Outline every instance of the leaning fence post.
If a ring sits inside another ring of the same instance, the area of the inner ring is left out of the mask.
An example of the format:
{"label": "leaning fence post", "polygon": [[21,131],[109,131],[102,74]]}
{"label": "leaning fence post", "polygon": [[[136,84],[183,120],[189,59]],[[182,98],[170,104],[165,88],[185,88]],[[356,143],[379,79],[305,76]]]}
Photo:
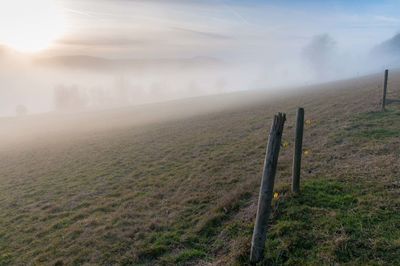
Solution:
{"label": "leaning fence post", "polygon": [[286,119],[286,115],[281,113],[274,116],[274,120],[270,132],[266,153],[262,178],[259,196],[257,214],[252,239],[250,257],[250,261],[253,263],[259,262],[263,258],[267,229],[267,224],[271,211],[271,203],[273,195],[274,183],[276,171],[282,136],[284,124]]}
{"label": "leaning fence post", "polygon": [[300,176],[301,168],[302,146],[303,139],[304,119],[304,108],[298,108],[297,112],[296,123],[296,130],[294,152],[293,162],[292,175],[292,192],[295,193],[299,193],[300,189]]}
{"label": "leaning fence post", "polygon": [[385,111],[386,100],[387,88],[388,78],[388,74],[389,70],[387,69],[385,70],[384,83],[383,91],[382,106],[382,111]]}

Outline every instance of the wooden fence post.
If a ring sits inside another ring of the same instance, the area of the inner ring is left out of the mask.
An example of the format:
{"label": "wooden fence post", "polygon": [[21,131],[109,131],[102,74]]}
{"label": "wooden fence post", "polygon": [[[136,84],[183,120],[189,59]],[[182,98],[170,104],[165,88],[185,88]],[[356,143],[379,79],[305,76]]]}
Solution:
{"label": "wooden fence post", "polygon": [[285,114],[280,113],[274,116],[274,120],[270,132],[266,153],[262,178],[259,196],[257,214],[252,239],[250,257],[250,261],[253,263],[259,262],[263,258],[267,229],[267,224],[271,211],[271,203],[273,195],[274,184],[280,148],[284,125],[286,118]]}
{"label": "wooden fence post", "polygon": [[382,106],[382,111],[385,111],[386,100],[387,88],[388,78],[388,74],[389,70],[387,69],[385,70],[384,83],[383,91]]}
{"label": "wooden fence post", "polygon": [[297,112],[296,125],[294,153],[293,162],[292,175],[292,192],[295,193],[299,193],[300,191],[300,175],[301,169],[302,147],[303,138],[304,120],[304,108],[298,108]]}

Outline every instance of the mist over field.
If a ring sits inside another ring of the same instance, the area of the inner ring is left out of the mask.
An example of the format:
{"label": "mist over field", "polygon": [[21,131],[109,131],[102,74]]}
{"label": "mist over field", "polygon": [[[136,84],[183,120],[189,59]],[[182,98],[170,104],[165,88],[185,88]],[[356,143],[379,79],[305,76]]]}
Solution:
{"label": "mist over field", "polygon": [[400,1],[390,0],[37,0],[0,0],[0,265],[172,265],[226,266],[238,265],[400,265],[400,178],[399,174],[400,114]]}
{"label": "mist over field", "polygon": [[[167,3],[159,1],[88,1],[56,1],[59,14],[63,19],[62,32],[47,49],[33,53],[4,42],[0,48],[0,117],[53,111],[66,112],[121,107],[175,99],[243,90],[260,89],[268,91],[282,91],[291,86],[298,86],[367,74],[398,65],[399,35],[400,20],[382,12],[381,7],[368,5],[360,10],[356,8],[344,11],[339,4],[327,11],[327,4],[305,5],[291,8],[279,1],[243,3],[236,1],[171,1]],[[23,41],[27,34],[18,36]],[[8,10],[3,8],[4,15]]]}

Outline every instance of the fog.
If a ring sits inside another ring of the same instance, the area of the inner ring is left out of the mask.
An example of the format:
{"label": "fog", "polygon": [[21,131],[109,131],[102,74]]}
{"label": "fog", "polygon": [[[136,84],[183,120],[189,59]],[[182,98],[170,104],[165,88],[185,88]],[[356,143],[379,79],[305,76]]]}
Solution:
{"label": "fog", "polygon": [[234,1],[171,1],[167,4],[163,1],[127,1],[88,0],[84,1],[58,1],[68,25],[68,30],[48,48],[40,52],[32,53],[19,52],[6,44],[0,45],[0,116],[21,116],[40,113],[69,113],[118,108],[192,97],[256,89],[261,89],[271,93],[285,92],[288,88],[363,75],[398,66],[400,41],[397,34],[400,22],[392,13],[396,3],[388,1],[384,6],[365,4],[362,8],[331,2],[299,5],[288,1],[250,1],[245,4]]}

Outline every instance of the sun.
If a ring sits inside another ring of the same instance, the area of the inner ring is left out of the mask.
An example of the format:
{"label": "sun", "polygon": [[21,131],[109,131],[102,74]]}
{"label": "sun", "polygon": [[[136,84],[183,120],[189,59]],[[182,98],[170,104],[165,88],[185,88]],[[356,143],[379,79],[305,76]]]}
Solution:
{"label": "sun", "polygon": [[66,23],[64,15],[60,6],[57,0],[0,0],[0,44],[8,46],[18,51],[31,53],[40,51],[48,48],[51,44],[65,33],[66,27]]}

